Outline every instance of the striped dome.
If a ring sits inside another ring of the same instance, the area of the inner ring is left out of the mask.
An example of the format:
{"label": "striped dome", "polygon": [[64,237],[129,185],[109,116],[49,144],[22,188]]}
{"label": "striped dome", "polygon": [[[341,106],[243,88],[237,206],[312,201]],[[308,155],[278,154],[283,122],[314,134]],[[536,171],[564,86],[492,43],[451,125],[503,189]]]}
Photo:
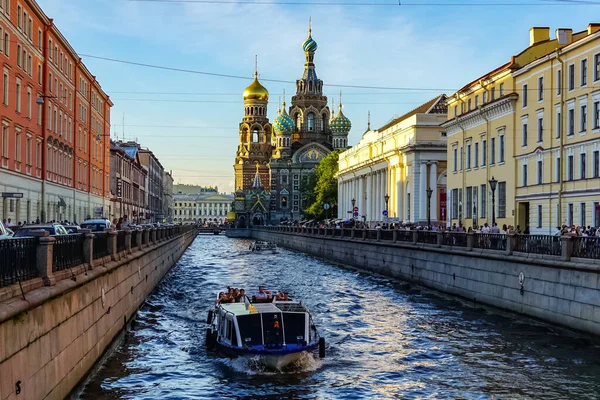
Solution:
{"label": "striped dome", "polygon": [[311,36],[309,34],[309,36],[304,42],[302,45],[303,50],[306,52],[314,52],[317,50],[318,46],[317,47],[317,42],[313,40]]}
{"label": "striped dome", "polygon": [[331,131],[334,133],[349,133],[351,129],[352,125],[350,120],[344,115],[340,107],[339,111],[335,117],[331,119],[330,124]]}
{"label": "striped dome", "polygon": [[294,129],[294,122],[287,112],[285,108],[285,104],[284,102],[283,111],[279,113],[273,124],[275,130],[280,133],[291,133]]}

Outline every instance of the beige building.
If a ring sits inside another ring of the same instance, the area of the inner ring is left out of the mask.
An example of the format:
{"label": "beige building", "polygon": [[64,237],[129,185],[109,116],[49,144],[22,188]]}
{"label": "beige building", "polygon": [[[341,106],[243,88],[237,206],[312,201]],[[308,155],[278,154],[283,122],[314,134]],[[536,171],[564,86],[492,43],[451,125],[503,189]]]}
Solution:
{"label": "beige building", "polygon": [[[446,95],[441,95],[376,130],[367,130],[357,145],[340,154],[338,178],[338,218],[349,218],[357,208],[358,219],[373,223],[388,221],[403,222],[427,222],[429,217],[432,224],[446,217],[446,134],[441,125],[447,118]],[[431,188],[431,199],[426,193]]]}
{"label": "beige building", "polygon": [[[586,30],[575,33],[570,29],[557,29],[555,39],[550,39],[550,28],[531,28],[530,33],[530,45],[506,64],[470,83],[448,99],[449,119],[444,125],[447,130],[450,171],[448,182],[450,193],[450,222],[468,226],[492,222],[494,215],[498,224],[518,225],[523,229],[529,225],[531,233],[553,233],[557,225],[600,225],[600,88],[600,24],[590,24]],[[498,181],[493,198],[489,182],[493,178]],[[491,204],[495,197],[495,209]]]}
{"label": "beige building", "polygon": [[232,204],[235,197],[230,194],[209,193],[205,194],[177,194],[173,195],[174,209],[173,223],[190,224],[221,224],[227,221],[228,212],[232,211]]}

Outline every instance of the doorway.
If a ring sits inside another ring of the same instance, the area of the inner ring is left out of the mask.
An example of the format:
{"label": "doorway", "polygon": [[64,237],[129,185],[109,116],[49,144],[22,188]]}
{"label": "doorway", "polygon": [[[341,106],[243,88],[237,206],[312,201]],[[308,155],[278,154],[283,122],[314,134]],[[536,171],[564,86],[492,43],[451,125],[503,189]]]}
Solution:
{"label": "doorway", "polygon": [[522,229],[520,230],[525,231],[526,227],[529,226],[530,220],[530,203],[528,202],[523,202],[518,204],[518,215],[517,224]]}

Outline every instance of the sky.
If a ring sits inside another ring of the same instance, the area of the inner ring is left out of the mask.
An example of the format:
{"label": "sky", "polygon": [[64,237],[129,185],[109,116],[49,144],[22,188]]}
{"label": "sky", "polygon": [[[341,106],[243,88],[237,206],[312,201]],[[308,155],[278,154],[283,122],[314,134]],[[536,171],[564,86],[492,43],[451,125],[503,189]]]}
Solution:
{"label": "sky", "polygon": [[[324,81],[324,93],[338,105],[340,88],[343,92],[344,114],[353,122],[348,145],[355,145],[366,130],[369,111],[373,129],[443,93],[450,94],[471,81],[505,63],[529,45],[529,29],[534,26],[550,26],[552,38],[556,28],[572,28],[575,32],[585,30],[589,22],[600,22],[600,1],[586,0],[414,0],[410,2],[394,0],[255,0],[269,4],[243,4],[229,0],[173,2],[169,0],[134,1],[130,0],[36,0],[65,36],[114,103],[111,113],[112,138],[135,140],[155,153],[165,168],[172,171],[176,183],[218,186],[221,192],[233,192],[233,165],[239,138],[238,126],[243,116],[242,91],[251,82],[256,54],[260,78],[293,82],[302,76],[304,60],[301,44],[307,38],[308,20],[312,18],[312,37],[319,43],[315,59],[318,77]],[[296,84],[262,81],[270,94],[268,112],[271,122],[277,116],[278,99],[286,89],[288,105]],[[100,57],[179,69],[193,72],[171,71],[93,58]],[[392,88],[387,90],[331,87],[327,84]],[[203,72],[248,77],[241,79],[194,73]],[[505,5],[480,5],[500,2]],[[589,15],[598,15],[595,21]]]}

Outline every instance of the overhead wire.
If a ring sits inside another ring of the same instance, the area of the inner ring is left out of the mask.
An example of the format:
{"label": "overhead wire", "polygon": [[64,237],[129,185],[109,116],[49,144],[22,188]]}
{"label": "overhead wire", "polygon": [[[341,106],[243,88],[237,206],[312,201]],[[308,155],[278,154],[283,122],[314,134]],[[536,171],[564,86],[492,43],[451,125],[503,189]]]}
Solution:
{"label": "overhead wire", "polygon": [[337,1],[317,1],[313,2],[305,1],[285,1],[263,0],[246,1],[238,0],[127,0],[131,2],[141,2],[170,4],[183,3],[189,3],[219,5],[235,4],[250,5],[268,5],[291,6],[309,5],[312,6],[345,6],[394,7],[398,8],[407,7],[417,7],[421,6],[432,7],[482,7],[486,6],[499,7],[504,7],[545,6],[552,5],[552,6],[581,5],[600,5],[600,2],[595,1],[577,0],[551,0],[546,3],[534,2],[521,2],[515,3],[503,1],[501,2],[458,2],[454,3],[446,2],[406,2],[400,1],[392,3],[390,2],[359,2]]}

